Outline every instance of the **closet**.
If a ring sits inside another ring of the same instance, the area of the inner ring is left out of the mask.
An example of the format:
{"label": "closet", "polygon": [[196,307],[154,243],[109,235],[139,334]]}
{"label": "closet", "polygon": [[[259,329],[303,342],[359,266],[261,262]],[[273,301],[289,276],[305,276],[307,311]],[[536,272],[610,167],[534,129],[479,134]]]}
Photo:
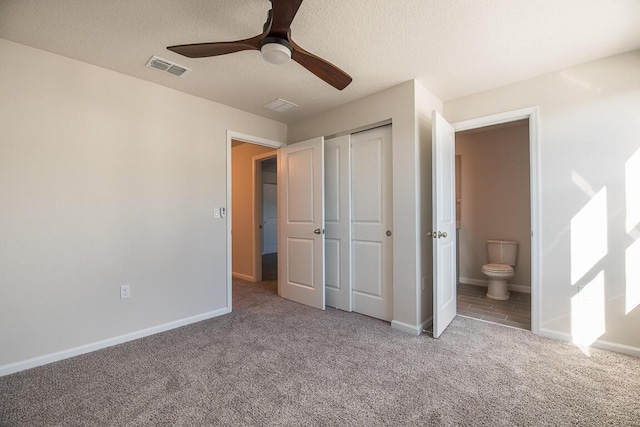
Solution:
{"label": "closet", "polygon": [[392,284],[393,266],[392,199],[391,124],[356,133],[325,140],[324,149],[325,199],[325,279],[326,305],[349,311],[353,311],[391,322],[393,315]]}
{"label": "closet", "polygon": [[289,145],[280,149],[278,172],[279,260],[278,291],[281,297],[324,310],[326,305],[348,311],[353,311],[388,321],[393,319],[392,260],[393,256],[392,209],[392,140],[391,124],[364,131],[325,140],[321,137]]}

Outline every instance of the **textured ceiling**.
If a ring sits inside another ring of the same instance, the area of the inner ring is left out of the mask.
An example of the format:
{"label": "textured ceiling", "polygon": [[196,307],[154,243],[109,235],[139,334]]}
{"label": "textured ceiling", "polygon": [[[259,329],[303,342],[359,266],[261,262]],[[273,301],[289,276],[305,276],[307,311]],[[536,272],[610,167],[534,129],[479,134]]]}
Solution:
{"label": "textured ceiling", "polygon": [[[292,25],[292,37],[300,46],[346,70],[353,78],[353,84],[339,92],[293,62],[279,66],[264,62],[257,51],[247,51],[208,59],[189,59],[166,50],[166,46],[187,43],[236,40],[260,34],[271,3],[264,0],[0,0],[0,37],[124,73],[286,123],[295,121],[415,78],[443,101],[486,90],[595,59],[640,48],[640,0],[305,0]],[[153,54],[185,66],[194,70],[180,78],[144,66]],[[260,106],[278,97],[291,101],[301,107],[281,113],[266,110]]]}

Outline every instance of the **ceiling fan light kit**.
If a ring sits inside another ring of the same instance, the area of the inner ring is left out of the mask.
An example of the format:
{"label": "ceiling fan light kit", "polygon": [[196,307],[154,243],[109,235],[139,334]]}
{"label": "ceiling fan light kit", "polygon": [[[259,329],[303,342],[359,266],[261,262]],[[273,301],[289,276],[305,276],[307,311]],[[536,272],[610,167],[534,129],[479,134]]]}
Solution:
{"label": "ceiling fan light kit", "polygon": [[291,24],[303,0],[271,0],[272,8],[269,12],[266,23],[263,28],[263,33],[248,39],[226,42],[216,42],[178,45],[166,47],[171,51],[190,58],[199,58],[223,55],[246,50],[260,50],[264,60],[274,64],[283,64],[292,59],[299,64],[327,83],[339,90],[343,89],[351,83],[352,79],[346,72],[325,60],[304,50],[291,39]]}
{"label": "ceiling fan light kit", "polygon": [[292,52],[291,46],[283,39],[272,37],[266,37],[261,43],[261,54],[263,59],[268,62],[276,65],[285,64],[290,61]]}

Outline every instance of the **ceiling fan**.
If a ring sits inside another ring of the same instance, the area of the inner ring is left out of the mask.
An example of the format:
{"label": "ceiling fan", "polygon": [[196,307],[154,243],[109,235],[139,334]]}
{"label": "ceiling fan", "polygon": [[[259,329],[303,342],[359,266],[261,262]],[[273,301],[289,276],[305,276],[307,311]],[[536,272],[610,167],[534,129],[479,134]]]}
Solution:
{"label": "ceiling fan", "polygon": [[228,42],[219,42],[203,43],[169,46],[167,49],[187,57],[194,58],[217,56],[245,50],[260,50],[263,58],[270,63],[279,64],[287,63],[291,59],[297,62],[318,77],[339,90],[343,89],[351,83],[352,79],[349,75],[337,67],[321,58],[306,51],[299,46],[292,40],[290,26],[303,0],[271,0],[272,8],[268,14],[267,20],[263,28],[263,33],[251,38]]}

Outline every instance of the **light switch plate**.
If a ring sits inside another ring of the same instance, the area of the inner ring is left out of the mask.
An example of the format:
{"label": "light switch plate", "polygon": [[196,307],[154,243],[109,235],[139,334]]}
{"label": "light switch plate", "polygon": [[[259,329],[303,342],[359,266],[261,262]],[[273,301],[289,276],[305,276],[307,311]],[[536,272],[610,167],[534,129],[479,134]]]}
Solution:
{"label": "light switch plate", "polygon": [[218,208],[214,208],[213,213],[214,220],[215,219],[219,219],[221,217],[220,214],[220,209]]}

